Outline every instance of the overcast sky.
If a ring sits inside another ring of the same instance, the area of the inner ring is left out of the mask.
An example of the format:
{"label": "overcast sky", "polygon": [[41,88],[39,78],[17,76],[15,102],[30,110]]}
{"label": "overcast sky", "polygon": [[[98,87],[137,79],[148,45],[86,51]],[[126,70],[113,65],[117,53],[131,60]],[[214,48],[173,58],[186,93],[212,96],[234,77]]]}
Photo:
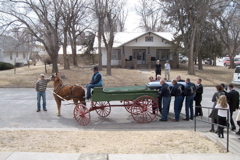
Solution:
{"label": "overcast sky", "polygon": [[127,6],[129,7],[129,11],[125,26],[125,31],[128,32],[141,32],[141,30],[142,29],[138,28],[140,21],[140,17],[136,14],[135,10],[135,6],[136,6],[138,0],[130,0],[128,1],[127,2]]}

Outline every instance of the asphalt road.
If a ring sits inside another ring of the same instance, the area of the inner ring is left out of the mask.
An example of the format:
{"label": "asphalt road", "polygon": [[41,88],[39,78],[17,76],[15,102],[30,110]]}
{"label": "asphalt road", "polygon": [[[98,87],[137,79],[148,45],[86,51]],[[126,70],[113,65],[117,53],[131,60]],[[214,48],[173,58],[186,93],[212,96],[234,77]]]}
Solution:
{"label": "asphalt road", "polygon": [[[141,124],[133,120],[130,114],[126,111],[124,107],[113,107],[111,112],[109,116],[105,118],[99,117],[95,111],[91,111],[91,119],[90,123],[86,126],[81,126],[77,123],[73,117],[73,110],[75,106],[69,105],[65,102],[63,102],[61,113],[61,116],[57,117],[57,107],[50,89],[47,90],[47,107],[48,111],[35,112],[37,108],[36,103],[36,93],[34,89],[26,88],[0,88],[0,122],[1,120],[0,127],[2,129],[57,129],[62,130],[66,129],[71,130],[161,130],[182,129],[186,129],[193,130],[194,126],[194,121],[185,121],[181,120],[178,122],[174,122],[170,121],[174,118],[173,109],[173,102],[174,98],[172,98],[170,110],[169,118],[168,122],[159,122],[160,115],[153,122],[146,124]],[[211,101],[212,96],[215,91],[215,87],[205,87],[203,97],[202,106],[208,107],[212,107],[213,103]],[[210,125],[202,122],[197,122],[197,130],[207,131]],[[210,111],[210,110],[203,109],[205,120]],[[181,119],[184,118],[185,109],[183,105]],[[86,107],[90,108],[90,103],[88,102]],[[237,113],[235,111],[234,118],[235,118]],[[120,103],[118,102],[110,102],[113,103]]]}

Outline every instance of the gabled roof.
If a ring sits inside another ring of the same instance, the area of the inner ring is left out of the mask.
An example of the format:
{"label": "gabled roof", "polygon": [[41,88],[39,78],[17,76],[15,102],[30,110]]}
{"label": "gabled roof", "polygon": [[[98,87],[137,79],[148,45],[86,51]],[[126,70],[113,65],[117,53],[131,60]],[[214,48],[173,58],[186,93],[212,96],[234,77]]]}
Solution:
{"label": "gabled roof", "polygon": [[27,48],[22,45],[20,45],[16,39],[10,36],[2,35],[0,35],[0,48],[4,50],[4,51],[11,52],[17,52],[15,51],[22,52],[26,52],[27,50]]}
{"label": "gabled roof", "polygon": [[[169,42],[173,40],[174,38],[172,33],[168,32],[119,32],[115,33],[115,34],[113,47],[115,48],[120,47],[137,39],[145,35],[150,34],[154,34],[156,36],[166,40],[166,41],[170,41]],[[94,48],[96,48],[98,47],[98,43],[97,36],[95,38],[94,44]],[[103,41],[102,43],[102,47],[105,47]]]}

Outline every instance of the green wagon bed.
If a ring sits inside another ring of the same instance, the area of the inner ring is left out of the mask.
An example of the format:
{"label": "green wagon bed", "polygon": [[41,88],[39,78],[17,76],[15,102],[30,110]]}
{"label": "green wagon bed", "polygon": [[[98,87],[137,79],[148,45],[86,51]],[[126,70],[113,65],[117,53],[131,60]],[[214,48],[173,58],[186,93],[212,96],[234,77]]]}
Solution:
{"label": "green wagon bed", "polygon": [[144,95],[150,96],[154,98],[157,98],[157,91],[153,90],[149,90],[146,86],[131,86],[129,87],[124,87],[108,88],[104,88],[100,87],[94,88],[93,94],[92,97],[92,101],[96,102],[97,101],[113,101],[130,100],[134,100],[139,97],[142,96],[146,96]]}

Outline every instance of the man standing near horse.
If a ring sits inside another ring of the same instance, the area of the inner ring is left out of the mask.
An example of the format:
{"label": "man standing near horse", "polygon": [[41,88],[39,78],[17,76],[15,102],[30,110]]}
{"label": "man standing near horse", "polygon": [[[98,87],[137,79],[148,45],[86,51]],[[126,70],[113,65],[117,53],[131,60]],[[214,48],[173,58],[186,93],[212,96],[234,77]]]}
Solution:
{"label": "man standing near horse", "polygon": [[98,71],[98,67],[96,66],[92,69],[94,74],[93,73],[92,79],[90,83],[86,85],[87,91],[87,99],[90,99],[91,97],[91,89],[95,87],[101,87],[103,86],[103,82],[101,73]]}
{"label": "man standing near horse", "polygon": [[45,92],[47,87],[47,83],[51,81],[51,78],[47,78],[47,79],[44,78],[44,74],[42,74],[41,73],[40,78],[37,82],[36,81],[35,88],[37,92],[37,111],[38,113],[41,109],[41,103],[40,105],[41,97],[42,97],[43,102],[42,106],[43,104],[43,110],[46,111],[47,111],[46,106],[46,92]]}

